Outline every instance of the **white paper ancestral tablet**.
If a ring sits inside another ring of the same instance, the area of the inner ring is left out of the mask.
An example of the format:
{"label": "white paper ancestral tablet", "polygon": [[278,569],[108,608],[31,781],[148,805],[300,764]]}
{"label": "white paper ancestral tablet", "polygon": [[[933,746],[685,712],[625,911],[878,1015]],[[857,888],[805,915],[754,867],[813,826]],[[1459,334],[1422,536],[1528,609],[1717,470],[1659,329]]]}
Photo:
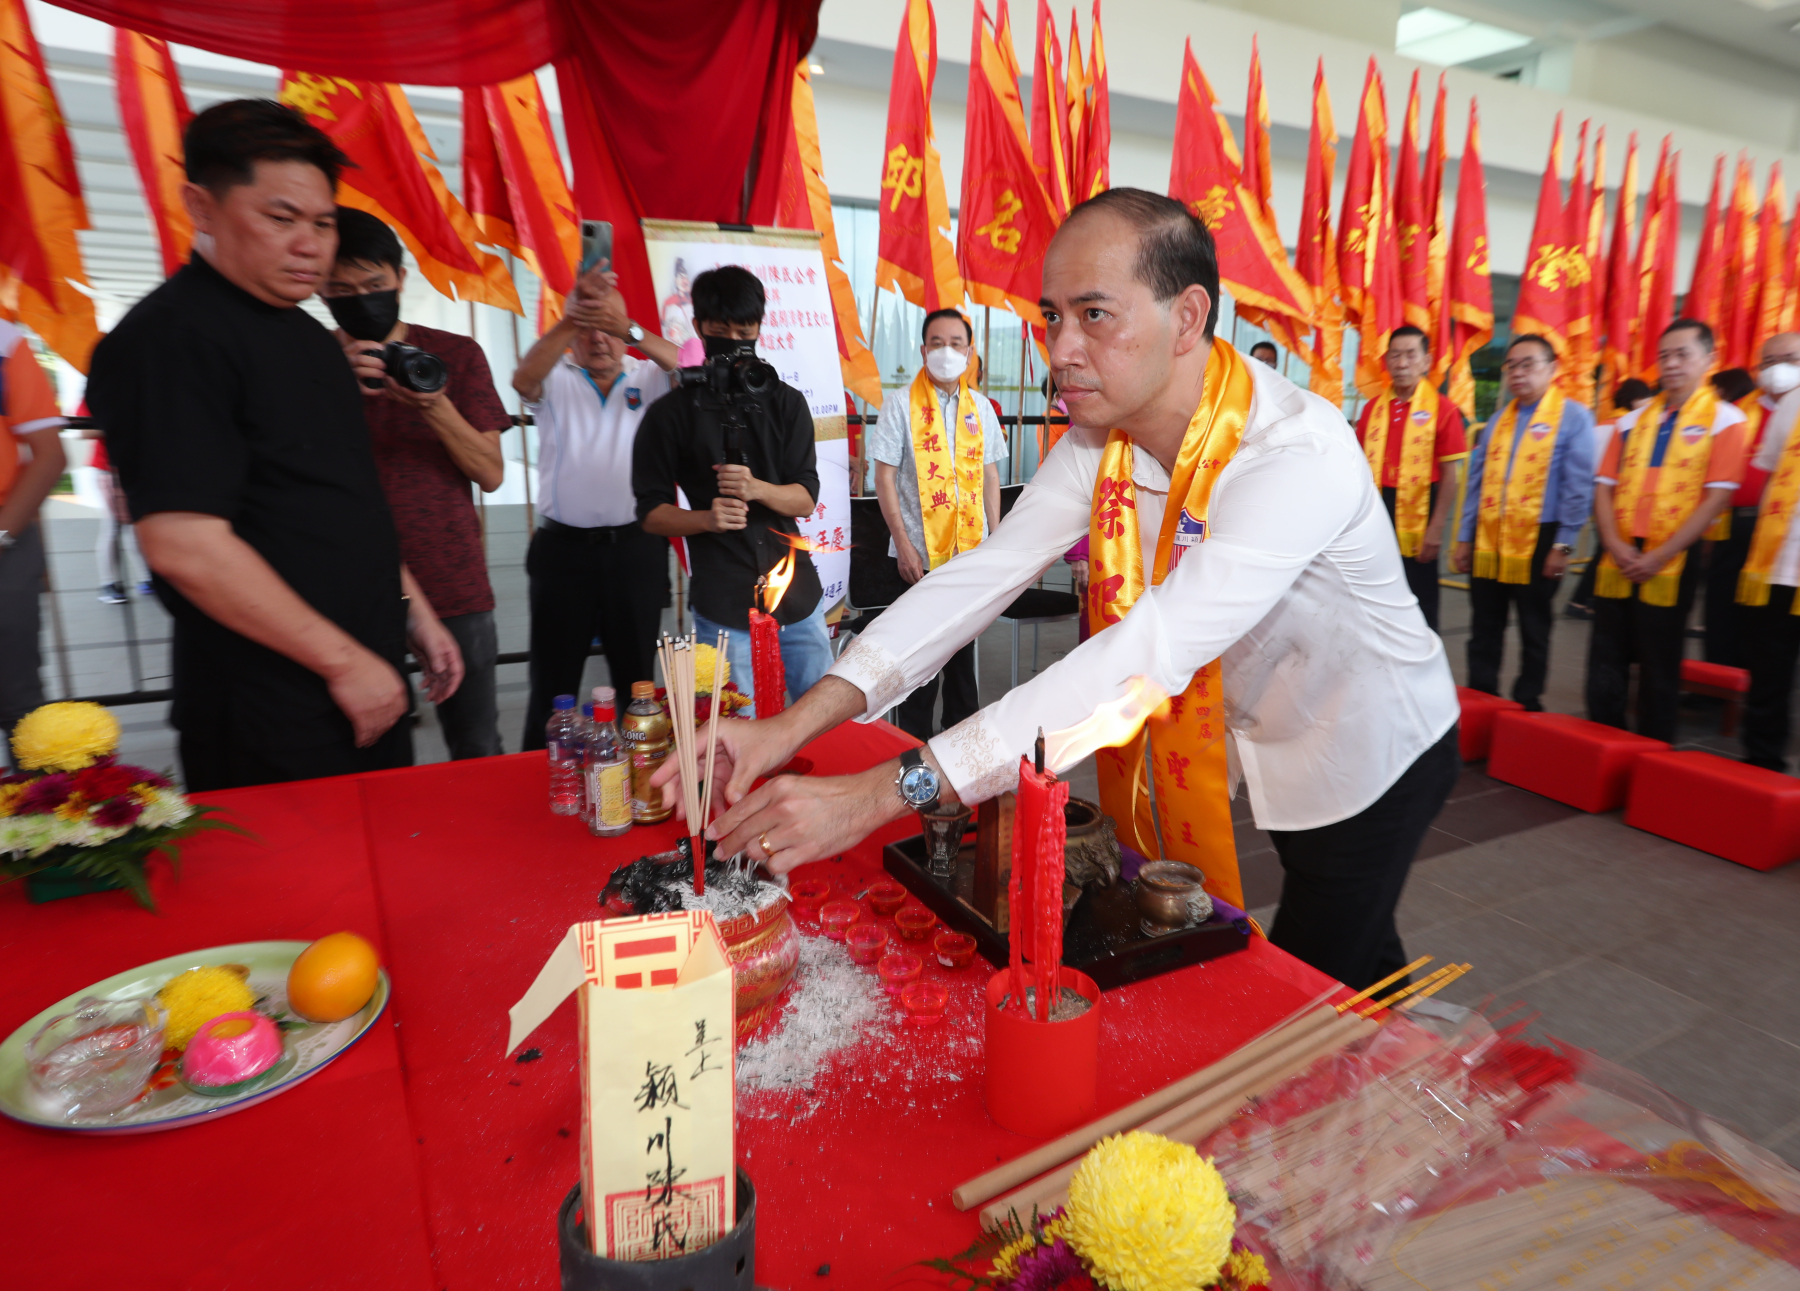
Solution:
{"label": "white paper ancestral tablet", "polygon": [[757,352],[806,398],[813,417],[820,491],[813,513],[797,521],[802,534],[812,543],[827,612],[844,600],[847,591],[850,540],[849,465],[845,400],[832,302],[816,231],[760,228],[749,231],[723,229],[714,224],[656,220],[643,221],[652,278],[659,301],[658,324],[663,336],[678,345],[695,335],[689,289],[694,275],[730,263],[748,268],[763,284],[768,300]]}
{"label": "white paper ancestral tablet", "polygon": [[654,1260],[682,1256],[714,1243],[735,1226],[734,1039],[732,967],[722,938],[709,911],[687,911],[575,924],[557,947],[524,997],[510,1009],[509,1053],[577,990],[582,1108],[581,1158],[586,1221],[591,1249],[613,1260]]}

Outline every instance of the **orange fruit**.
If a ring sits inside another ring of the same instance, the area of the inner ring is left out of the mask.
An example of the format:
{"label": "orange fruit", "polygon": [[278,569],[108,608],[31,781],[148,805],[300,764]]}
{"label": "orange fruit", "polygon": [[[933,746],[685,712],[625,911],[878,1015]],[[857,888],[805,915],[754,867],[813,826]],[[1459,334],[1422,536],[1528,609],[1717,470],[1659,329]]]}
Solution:
{"label": "orange fruit", "polygon": [[289,1005],[295,1013],[313,1022],[334,1022],[344,1020],[362,1008],[372,997],[379,982],[379,961],[372,944],[356,934],[348,931],[331,934],[314,941],[297,957],[288,974],[287,989]]}

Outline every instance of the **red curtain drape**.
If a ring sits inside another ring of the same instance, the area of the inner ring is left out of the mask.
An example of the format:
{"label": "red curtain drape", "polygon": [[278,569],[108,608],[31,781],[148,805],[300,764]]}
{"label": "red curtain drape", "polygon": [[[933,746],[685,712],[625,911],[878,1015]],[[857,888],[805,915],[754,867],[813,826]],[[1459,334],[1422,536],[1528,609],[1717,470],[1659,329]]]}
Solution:
{"label": "red curtain drape", "polygon": [[614,222],[617,265],[632,312],[648,325],[657,317],[637,222],[643,216],[739,223],[772,221],[786,136],[791,129],[792,68],[814,42],[820,0],[56,0],[64,8],[166,40],[279,66],[364,80],[459,86],[496,84],[555,62],[573,165],[574,193],[581,216]]}

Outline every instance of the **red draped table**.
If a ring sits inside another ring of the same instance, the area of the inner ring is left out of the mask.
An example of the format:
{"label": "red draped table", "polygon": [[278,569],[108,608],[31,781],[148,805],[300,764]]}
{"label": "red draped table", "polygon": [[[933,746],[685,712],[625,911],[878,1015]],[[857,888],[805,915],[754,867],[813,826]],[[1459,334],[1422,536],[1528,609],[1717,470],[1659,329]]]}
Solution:
{"label": "red draped table", "polygon": [[[0,1122],[0,1157],[15,1197],[0,1213],[10,1282],[37,1288],[394,1288],[557,1287],[554,1212],[579,1174],[574,1001],[567,1002],[529,1041],[543,1056],[525,1064],[504,1053],[508,1014],[570,923],[598,916],[597,895],[615,865],[675,844],[673,824],[602,840],[547,810],[542,753],[209,795],[259,840],[213,835],[189,845],[180,880],[156,879],[162,915],[147,915],[117,892],[29,908],[16,884],[0,890],[0,1036],[60,996],[136,964],[210,945],[357,930],[377,943],[394,984],[385,1019],[321,1075],[267,1103],[209,1124],[143,1136],[87,1138]],[[942,1284],[916,1261],[962,1250],[978,1223],[949,1204],[954,1185],[1033,1144],[994,1125],[982,1103],[981,962],[942,978],[954,986],[945,1027],[886,1026],[826,1062],[809,1091],[751,1093],[739,1099],[739,1156],[758,1189],[758,1283],[776,1288]],[[1329,980],[1255,937],[1245,952],[1107,993],[1101,1039],[1104,1113],[1231,1050],[1330,987]],[[817,766],[852,772],[892,756],[912,741],[884,723],[833,730],[805,751]],[[880,870],[880,845],[909,831],[899,825],[808,871],[855,897]]]}

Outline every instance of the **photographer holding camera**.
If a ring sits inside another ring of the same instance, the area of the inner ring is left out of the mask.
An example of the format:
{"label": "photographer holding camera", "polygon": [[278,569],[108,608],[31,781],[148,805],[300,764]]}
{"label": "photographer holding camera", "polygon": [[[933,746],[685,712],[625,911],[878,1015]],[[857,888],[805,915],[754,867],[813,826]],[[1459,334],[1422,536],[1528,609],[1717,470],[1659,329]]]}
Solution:
{"label": "photographer holding camera", "polygon": [[267,99],[217,103],[194,117],[185,130],[183,201],[196,229],[190,262],[133,308],[97,345],[87,399],[105,434],[159,596],[173,617],[171,721],[180,732],[180,757],[189,791],[274,783],[411,765],[407,690],[399,670],[409,645],[436,701],[454,693],[462,676],[461,654],[402,561],[355,382],[332,335],[298,307],[324,285],[337,247],[335,184],[346,159],[329,138],[291,109]]}
{"label": "photographer holding camera", "polygon": [[[747,622],[758,582],[786,555],[799,532],[795,520],[812,512],[818,492],[812,416],[805,397],[754,355],[766,303],[762,283],[745,268],[728,264],[697,275],[692,282],[693,319],[708,356],[703,368],[683,370],[676,391],[652,407],[637,436],[632,462],[638,514],[647,533],[689,539],[695,632],[710,643],[720,628],[730,631],[730,680],[747,695],[753,692]],[[794,563],[794,578],[775,611],[789,690],[798,698],[832,665],[820,584],[813,562],[802,555]],[[678,484],[692,509],[677,504]]]}
{"label": "photographer holding camera", "polygon": [[390,227],[368,212],[341,206],[337,210],[338,250],[321,295],[339,326],[338,339],[358,379],[376,463],[405,561],[460,648],[466,672],[461,687],[437,703],[437,714],[451,759],[493,756],[504,752],[497,724],[495,600],[487,574],[479,521],[469,485],[491,493],[503,482],[500,434],[512,424],[495,390],[485,355],[472,338],[400,321],[400,297],[406,278],[402,243]]}

